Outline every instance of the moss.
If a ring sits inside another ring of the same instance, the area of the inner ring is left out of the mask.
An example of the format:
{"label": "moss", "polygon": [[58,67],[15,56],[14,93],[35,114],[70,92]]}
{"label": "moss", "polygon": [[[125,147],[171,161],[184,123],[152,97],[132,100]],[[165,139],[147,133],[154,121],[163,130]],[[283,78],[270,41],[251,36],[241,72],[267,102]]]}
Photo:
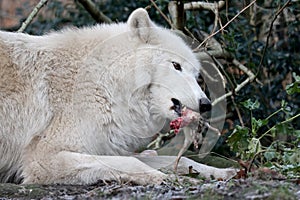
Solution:
{"label": "moss", "polygon": [[44,196],[49,193],[45,190],[40,188],[40,186],[36,185],[24,185],[6,184],[0,184],[0,195],[3,197],[22,197],[32,199],[40,198]]}
{"label": "moss", "polygon": [[279,186],[279,187],[273,190],[271,194],[267,199],[268,200],[296,200],[297,198],[295,194],[287,187],[289,186]]}

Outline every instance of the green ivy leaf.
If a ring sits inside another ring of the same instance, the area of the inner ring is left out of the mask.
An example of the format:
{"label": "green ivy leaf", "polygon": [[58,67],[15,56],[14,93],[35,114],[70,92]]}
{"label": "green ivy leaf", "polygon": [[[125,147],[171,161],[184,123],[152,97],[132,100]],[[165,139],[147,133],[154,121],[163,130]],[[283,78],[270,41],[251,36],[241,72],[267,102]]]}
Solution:
{"label": "green ivy leaf", "polygon": [[296,82],[300,82],[300,76],[298,76],[294,71],[292,74],[294,79],[295,79]]}
{"label": "green ivy leaf", "polygon": [[294,129],[293,134],[296,138],[300,139],[300,130],[295,130]]}
{"label": "green ivy leaf", "polygon": [[259,128],[268,124],[268,119],[260,119],[256,120],[253,116],[251,120],[252,128],[252,134],[255,136]]}
{"label": "green ivy leaf", "polygon": [[249,135],[249,129],[245,127],[242,127],[237,125],[234,130],[232,134],[231,134],[227,140],[228,145],[230,146],[231,150],[235,152],[239,155],[243,155],[248,148],[249,143],[248,139]]}
{"label": "green ivy leaf", "polygon": [[287,102],[284,100],[282,100],[281,103],[281,107],[284,108],[287,106]]}
{"label": "green ivy leaf", "polygon": [[295,80],[295,82],[290,84],[286,86],[286,92],[290,95],[297,93],[300,93],[300,76],[296,75],[295,71],[294,73],[293,71],[293,76]]}
{"label": "green ivy leaf", "polygon": [[278,145],[282,145],[276,141],[274,142],[273,142],[270,146],[266,148],[266,150],[263,154],[264,157],[267,161],[267,163],[273,160],[274,159],[278,160],[281,159],[281,155],[279,151],[278,150]]}
{"label": "green ivy leaf", "polygon": [[249,99],[243,102],[240,103],[246,108],[250,110],[253,110],[259,108],[260,104],[257,99],[256,101],[255,99],[255,102],[252,102],[251,99]]}
{"label": "green ivy leaf", "polygon": [[296,165],[300,163],[300,150],[299,149],[297,150],[290,156],[289,160],[291,164],[295,164]]}
{"label": "green ivy leaf", "polygon": [[263,154],[267,161],[271,161],[273,159],[278,157],[278,153],[274,150],[275,151],[267,151]]}
{"label": "green ivy leaf", "polygon": [[261,151],[261,144],[259,140],[260,139],[254,138],[252,138],[249,143],[248,148],[248,153],[252,154],[251,155],[251,157],[257,153],[257,152]]}
{"label": "green ivy leaf", "polygon": [[296,93],[300,93],[300,82],[295,82],[293,83],[292,83],[286,86],[286,90],[287,94],[291,95]]}
{"label": "green ivy leaf", "polygon": [[289,134],[290,136],[293,132],[293,128],[289,126],[291,125],[287,124],[278,124],[275,126],[276,132],[275,130],[276,134],[275,132],[277,138],[280,138],[282,140],[286,140]]}

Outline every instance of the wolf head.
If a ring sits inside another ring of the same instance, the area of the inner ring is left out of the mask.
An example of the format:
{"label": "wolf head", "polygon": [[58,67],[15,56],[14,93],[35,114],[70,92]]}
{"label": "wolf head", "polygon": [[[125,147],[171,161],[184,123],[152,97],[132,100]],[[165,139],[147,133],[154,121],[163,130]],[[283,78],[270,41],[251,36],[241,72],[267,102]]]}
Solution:
{"label": "wolf head", "polygon": [[191,50],[182,39],[169,30],[158,27],[151,21],[146,11],[140,8],[134,11],[130,16],[127,22],[128,28],[129,26],[132,41],[138,43],[138,57],[143,58],[141,65],[146,65],[141,68],[149,74],[150,83],[149,88],[151,95],[150,103],[151,105],[150,110],[152,114],[168,119],[172,119],[177,118],[182,104],[196,111],[201,112],[209,111],[211,109],[211,105],[210,101],[199,86],[196,80],[199,74],[200,64]]}

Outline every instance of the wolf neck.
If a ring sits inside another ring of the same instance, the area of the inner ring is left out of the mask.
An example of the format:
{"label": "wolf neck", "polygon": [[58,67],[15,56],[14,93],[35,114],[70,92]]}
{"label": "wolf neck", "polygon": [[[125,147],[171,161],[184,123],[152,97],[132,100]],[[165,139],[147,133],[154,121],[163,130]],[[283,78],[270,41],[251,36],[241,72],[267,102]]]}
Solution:
{"label": "wolf neck", "polygon": [[146,86],[143,88],[141,88],[133,94],[132,94],[130,99],[125,100],[121,101],[125,104],[118,104],[114,110],[115,114],[120,113],[126,113],[126,115],[122,114],[118,115],[114,122],[115,124],[115,129],[111,131],[110,140],[113,146],[118,147],[119,154],[123,155],[126,154],[130,154],[134,152],[142,147],[147,145],[153,138],[153,136],[161,130],[164,124],[162,119],[155,118],[149,111],[150,107],[150,99],[149,92]]}

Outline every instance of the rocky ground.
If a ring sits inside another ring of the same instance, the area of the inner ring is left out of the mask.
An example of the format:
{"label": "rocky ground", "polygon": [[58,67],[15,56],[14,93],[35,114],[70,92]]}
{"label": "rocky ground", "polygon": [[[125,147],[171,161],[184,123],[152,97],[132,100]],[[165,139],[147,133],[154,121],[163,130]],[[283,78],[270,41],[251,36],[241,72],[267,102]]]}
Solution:
{"label": "rocky ground", "polygon": [[86,186],[56,185],[26,185],[4,184],[0,184],[0,200],[13,199],[65,199],[69,200],[78,199],[162,199],[245,199],[274,199],[287,200],[300,199],[300,185],[295,181],[263,180],[259,180],[251,178],[245,179],[234,179],[226,182],[224,181],[217,181],[197,180],[186,177],[175,182],[158,185],[139,186],[131,184],[118,184],[114,182],[108,183],[99,182],[98,184]]}

